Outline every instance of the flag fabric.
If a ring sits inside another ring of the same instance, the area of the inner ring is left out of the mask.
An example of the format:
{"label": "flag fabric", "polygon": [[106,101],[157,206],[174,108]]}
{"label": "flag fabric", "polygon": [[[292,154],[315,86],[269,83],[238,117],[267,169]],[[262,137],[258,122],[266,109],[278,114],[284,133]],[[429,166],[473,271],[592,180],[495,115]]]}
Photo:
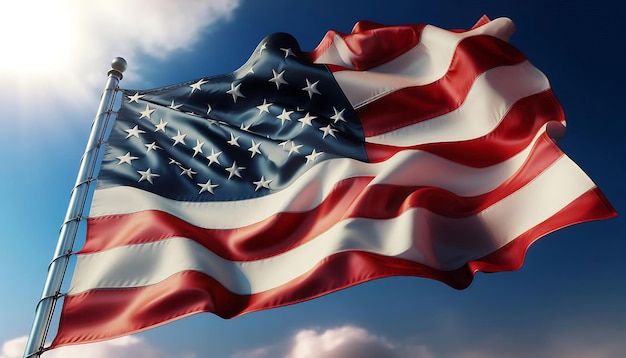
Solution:
{"label": "flag fabric", "polygon": [[373,279],[399,275],[434,278],[460,290],[469,285],[476,271],[490,272],[519,269],[529,246],[542,235],[578,222],[612,217],[615,212],[588,176],[558,148],[551,137],[563,132],[565,118],[546,77],[507,41],[515,27],[509,19],[481,20],[473,29],[449,31],[428,25],[386,26],[360,21],[350,34],[329,31],[315,50],[303,53],[295,39],[286,33],[266,37],[243,66],[231,73],[150,90],[126,90],[108,141],[89,215],[86,243],[80,250],[69,291],[65,294],[58,332],[51,347],[102,340],[136,332],[199,312],[211,312],[224,318],[300,302]]}

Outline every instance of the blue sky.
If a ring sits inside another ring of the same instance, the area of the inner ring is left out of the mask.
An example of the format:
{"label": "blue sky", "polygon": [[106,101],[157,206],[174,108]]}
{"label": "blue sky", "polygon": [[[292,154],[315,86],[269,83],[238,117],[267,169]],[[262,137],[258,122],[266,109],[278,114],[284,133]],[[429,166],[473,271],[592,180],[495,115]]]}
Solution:
{"label": "blue sky", "polygon": [[[626,72],[620,59],[624,58],[622,19],[616,5],[606,0],[555,2],[529,0],[520,2],[449,0],[365,1],[320,0],[98,1],[60,0],[53,2],[26,0],[3,7],[8,17],[0,22],[0,39],[4,46],[0,67],[0,198],[0,286],[0,358],[21,357],[21,347],[32,323],[35,304],[39,298],[90,127],[112,57],[124,56],[130,65],[120,86],[128,88],[149,88],[232,71],[245,62],[260,40],[270,33],[281,31],[295,35],[304,51],[313,49],[330,28],[348,33],[356,21],[369,20],[385,24],[428,23],[445,28],[470,28],[484,13],[492,18],[503,16],[511,18],[519,28],[511,40],[548,78],[567,115],[567,136],[558,144],[591,176],[620,214],[626,208],[624,141],[626,126],[621,108]],[[244,358],[287,357],[407,357],[430,358],[516,357],[626,357],[626,268],[623,257],[626,247],[626,223],[623,215],[613,219],[576,225],[549,235],[532,246],[521,271],[478,275],[469,289],[458,291],[432,280],[401,277],[374,281],[298,305],[245,315],[230,321],[208,314],[200,314],[121,340],[76,348],[62,353],[64,357],[82,356],[221,357]],[[54,350],[43,357],[61,356]]]}

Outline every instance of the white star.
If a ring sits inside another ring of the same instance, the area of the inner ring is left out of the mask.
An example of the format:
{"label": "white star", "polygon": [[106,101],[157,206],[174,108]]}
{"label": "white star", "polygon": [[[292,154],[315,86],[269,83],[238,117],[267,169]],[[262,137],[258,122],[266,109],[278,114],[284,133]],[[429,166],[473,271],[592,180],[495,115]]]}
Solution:
{"label": "white star", "polygon": [[285,58],[287,58],[289,56],[295,56],[295,55],[292,50],[291,48],[281,48],[282,51],[285,52]]}
{"label": "white star", "polygon": [[238,97],[246,98],[244,97],[246,96],[242,94],[240,90],[241,84],[242,83],[240,83],[235,86],[235,84],[233,83],[231,83],[231,89],[225,92],[232,95],[234,103],[236,103]]}
{"label": "white star", "polygon": [[315,151],[317,150],[313,149],[310,155],[305,156],[307,160],[307,164],[310,162],[314,162],[319,156],[323,154],[323,152],[317,152]]}
{"label": "white star", "polygon": [[164,122],[162,118],[160,119],[160,123],[156,125],[156,127],[155,132],[162,131],[165,133],[165,127],[167,126],[168,122]]}
{"label": "white star", "polygon": [[269,114],[269,107],[273,104],[271,103],[267,103],[267,101],[268,100],[264,99],[263,104],[255,107],[259,110],[259,115],[260,115],[265,112]]}
{"label": "white star", "polygon": [[132,156],[131,156],[130,152],[127,152],[125,155],[116,157],[119,161],[117,164],[118,165],[124,163],[126,163],[132,166],[132,160],[138,159],[138,157]]}
{"label": "white star", "polygon": [[161,147],[157,146],[155,142],[153,142],[149,144],[145,144],[145,145],[147,148],[147,152],[151,152],[149,151],[154,150],[156,151],[157,149],[161,149]]}
{"label": "white star", "polygon": [[260,145],[263,143],[255,143],[255,142],[252,138],[251,143],[251,147],[247,150],[251,152],[251,157],[252,159],[255,155],[256,154],[262,154],[260,150]]}
{"label": "white star", "polygon": [[141,115],[139,119],[144,118],[150,119],[151,114],[157,109],[150,109],[148,104],[146,104],[146,109],[143,111],[138,113],[142,114]]}
{"label": "white star", "polygon": [[271,179],[265,180],[264,176],[260,176],[262,177],[257,181],[254,181],[253,184],[256,185],[255,191],[257,191],[262,187],[268,189],[270,189],[269,185],[273,180]]}
{"label": "white star", "polygon": [[181,168],[183,167],[179,168],[182,170],[180,176],[185,175],[186,175],[190,178],[193,178],[193,175],[198,174],[195,172],[190,168]]}
{"label": "white star", "polygon": [[299,149],[304,145],[296,145],[295,142],[291,141],[291,148],[290,146],[288,156],[295,152],[296,153],[300,154]]}
{"label": "white star", "polygon": [[139,138],[139,134],[144,133],[146,132],[137,128],[139,127],[136,125],[131,129],[124,130],[129,134],[125,137],[128,138],[132,136]]}
{"label": "white star", "polygon": [[311,99],[313,96],[313,94],[322,94],[317,90],[317,86],[319,82],[320,81],[317,81],[313,83],[310,82],[308,78],[306,80],[307,86],[301,89],[304,91],[307,91]]}
{"label": "white star", "polygon": [[240,136],[236,136],[236,138],[231,131],[230,136],[230,140],[227,141],[227,143],[233,146],[241,147],[240,146],[238,142],[238,138],[239,140]]}
{"label": "white star", "polygon": [[311,116],[309,112],[307,112],[305,116],[297,120],[302,123],[302,129],[305,125],[312,126],[311,120],[318,118],[315,116]]}
{"label": "white star", "polygon": [[181,163],[172,158],[169,158],[169,160],[168,165],[172,165],[173,164],[179,167],[181,167]]}
{"label": "white star", "polygon": [[282,78],[285,72],[284,69],[282,72],[278,73],[273,69],[272,70],[273,74],[273,78],[269,80],[269,82],[273,82],[277,85],[276,86],[278,90],[280,86],[282,84],[288,84],[288,82]]}
{"label": "white star", "polygon": [[247,125],[246,126],[243,122],[240,126],[240,129],[244,131],[250,132],[250,128],[252,124],[253,123],[251,123]]}
{"label": "white star", "polygon": [[138,100],[145,96],[143,95],[139,95],[139,94],[137,91],[135,94],[131,96],[127,96],[127,97],[129,100],[128,104],[129,103],[135,102],[138,103]]}
{"label": "white star", "polygon": [[238,176],[236,177],[242,178],[241,173],[240,175],[240,170],[243,170],[247,168],[243,167],[238,167],[236,164],[236,162],[233,162],[232,166],[228,168],[224,169],[228,172],[229,172],[228,180],[229,180],[234,176]]}
{"label": "white star", "polygon": [[284,107],[281,114],[276,117],[281,120],[281,125],[284,125],[285,121],[287,120],[291,121],[290,115],[294,112],[292,111],[287,111]]}
{"label": "white star", "polygon": [[324,134],[323,133],[323,138],[324,138],[328,135],[330,135],[335,138],[336,138],[335,133],[337,130],[331,127],[330,123],[329,125],[319,128]]}
{"label": "white star", "polygon": [[221,165],[218,158],[221,153],[222,155],[222,152],[221,151],[217,152],[216,153],[212,147],[211,151],[212,153],[211,155],[206,157],[209,161],[208,165],[209,167],[212,163],[216,163],[219,165]]}
{"label": "white star", "polygon": [[171,102],[171,105],[168,107],[174,110],[178,110],[182,105],[183,104],[176,105],[173,99]]}
{"label": "white star", "polygon": [[173,145],[171,146],[175,146],[179,143],[183,143],[181,144],[186,145],[185,140],[184,140],[187,134],[181,134],[180,130],[178,130],[176,136],[171,137],[174,141]]}
{"label": "white star", "polygon": [[333,110],[335,114],[333,116],[329,117],[334,120],[334,123],[336,123],[340,121],[347,121],[343,118],[343,114],[345,110],[346,109],[342,109],[341,111],[339,111],[334,107],[333,106]]}
{"label": "white star", "polygon": [[209,82],[203,79],[200,79],[200,80],[190,85],[188,85],[192,88],[191,93],[194,93],[195,90],[201,90],[201,86],[206,83]]}
{"label": "white star", "polygon": [[208,108],[206,114],[209,115],[212,110],[212,108],[210,104],[207,104]]}
{"label": "white star", "polygon": [[262,53],[266,48],[266,43],[262,43],[260,47],[259,54],[263,54]]}
{"label": "white star", "polygon": [[254,66],[251,66],[246,73],[246,75],[248,74],[252,74],[256,73],[254,71]]}
{"label": "white star", "polygon": [[215,192],[212,190],[220,185],[214,184],[213,185],[210,179],[205,183],[197,183],[197,185],[201,187],[199,194],[200,194],[206,191],[212,194]]}
{"label": "white star", "polygon": [[147,181],[152,184],[153,184],[153,178],[159,177],[161,175],[154,173],[152,173],[151,168],[149,168],[145,171],[137,171],[137,173],[141,175],[140,179],[137,181],[140,182],[145,180]]}
{"label": "white star", "polygon": [[278,144],[278,145],[284,149],[286,146],[286,145],[290,143],[292,141],[287,140],[287,141],[282,142]]}
{"label": "white star", "polygon": [[196,142],[197,142],[195,147],[193,147],[194,153],[192,157],[194,157],[199,153],[203,153],[202,148],[202,146],[206,143],[202,142],[200,142],[197,138]]}

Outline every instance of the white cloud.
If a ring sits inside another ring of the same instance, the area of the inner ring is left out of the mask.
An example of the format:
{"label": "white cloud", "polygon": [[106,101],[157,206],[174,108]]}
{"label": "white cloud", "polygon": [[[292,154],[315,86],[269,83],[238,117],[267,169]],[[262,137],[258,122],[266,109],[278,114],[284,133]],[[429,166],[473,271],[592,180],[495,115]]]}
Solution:
{"label": "white cloud", "polygon": [[293,345],[288,355],[289,358],[345,357],[387,357],[392,356],[394,349],[393,345],[383,338],[373,335],[361,328],[350,326],[331,329],[321,332],[314,330],[304,330],[299,332],[294,338]]}
{"label": "white cloud", "polygon": [[297,358],[377,358],[381,357],[392,358],[436,358],[427,347],[392,342],[384,337],[375,335],[360,327],[348,325],[325,330],[307,329],[296,332],[289,342],[285,342],[281,345],[273,345],[235,354],[232,358],[267,358],[274,357]]}
{"label": "white cloud", "polygon": [[3,80],[1,99],[3,107],[13,106],[13,113],[22,116],[50,110],[54,106],[61,108],[71,105],[75,107],[87,101],[91,107],[98,100],[111,59],[116,56],[123,56],[137,69],[140,65],[133,61],[139,54],[165,58],[175,50],[188,48],[195,43],[206,30],[220,21],[230,18],[239,4],[239,0],[132,0],[55,0],[21,0],[9,2],[3,5],[3,17],[0,23],[0,41],[3,45],[3,54],[0,58],[0,76]]}
{"label": "white cloud", "polygon": [[626,357],[626,343],[623,339],[624,331],[606,331],[601,327],[597,327],[597,334],[581,334],[581,332],[574,332],[560,336],[550,337],[547,356],[558,358],[617,358]]}
{"label": "white cloud", "polygon": [[[179,354],[172,356],[160,351],[142,340],[144,339],[133,336],[126,336],[120,338],[96,343],[63,347],[48,351],[41,356],[45,358],[106,358],[112,357],[121,358],[128,358],[145,357],[158,358],[181,357],[192,358],[196,356],[188,354],[187,355]],[[27,341],[27,337],[25,336],[10,340],[4,343],[0,352],[0,358],[22,358]]]}
{"label": "white cloud", "polygon": [[[486,336],[484,340],[478,340],[470,342],[464,341],[459,332],[450,335],[449,344],[419,344],[414,341],[399,341],[372,333],[360,327],[348,325],[340,327],[327,329],[304,329],[297,332],[288,340],[235,354],[231,358],[375,358],[381,357],[394,358],[521,358],[531,357],[570,358],[611,358],[626,357],[626,344],[622,338],[622,332],[610,330],[598,326],[598,335],[590,335],[586,329],[550,333],[538,342],[516,341],[514,336],[506,340],[493,340]],[[444,331],[437,334],[446,334]]]}
{"label": "white cloud", "polygon": [[0,352],[0,358],[22,358],[27,341],[28,337],[24,336],[20,337],[5,342],[2,346],[2,350]]}

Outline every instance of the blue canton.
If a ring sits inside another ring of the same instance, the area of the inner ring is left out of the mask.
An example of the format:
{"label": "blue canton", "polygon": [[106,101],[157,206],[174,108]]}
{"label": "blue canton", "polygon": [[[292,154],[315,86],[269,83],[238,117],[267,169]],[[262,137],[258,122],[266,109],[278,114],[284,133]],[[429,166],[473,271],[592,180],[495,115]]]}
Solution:
{"label": "blue canton", "polygon": [[98,180],[98,188],[123,185],[137,187],[174,200],[195,201],[225,201],[252,198],[278,191],[287,186],[315,164],[334,158],[347,157],[366,162],[362,128],[357,115],[326,66],[313,64],[305,59],[295,39],[287,34],[279,33],[267,37],[257,48],[247,63],[233,73],[191,81],[171,86],[145,91],[123,90],[124,98],[110,135]]}

